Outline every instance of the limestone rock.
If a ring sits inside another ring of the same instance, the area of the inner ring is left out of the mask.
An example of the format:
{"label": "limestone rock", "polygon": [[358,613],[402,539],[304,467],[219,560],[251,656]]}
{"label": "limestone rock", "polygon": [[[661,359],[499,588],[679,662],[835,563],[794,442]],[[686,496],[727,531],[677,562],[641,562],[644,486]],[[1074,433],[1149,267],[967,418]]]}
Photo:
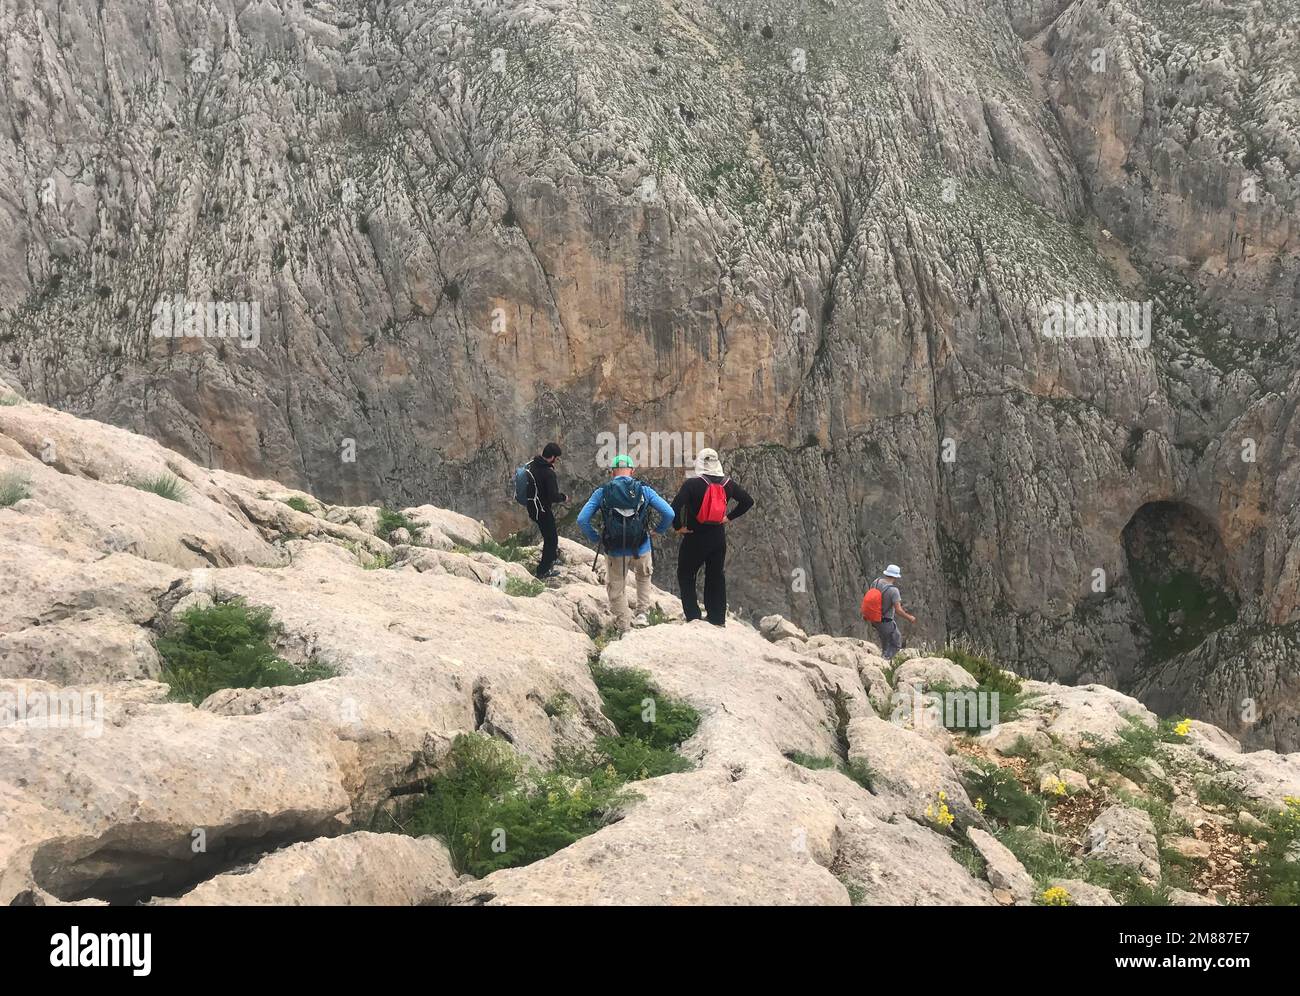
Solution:
{"label": "limestone rock", "polygon": [[806,640],[807,634],[801,629],[779,615],[765,616],[759,621],[759,628],[764,637],[773,642],[786,639]]}
{"label": "limestone rock", "polygon": [[979,685],[973,675],[960,666],[945,658],[931,657],[915,657],[905,661],[894,674],[895,685],[900,688],[906,686],[915,687],[925,691],[937,686],[943,686],[952,689],[972,689]]}
{"label": "limestone rock", "polygon": [[971,826],[967,832],[969,839],[986,863],[988,880],[995,890],[1001,889],[1009,892],[1015,901],[1028,901],[1033,898],[1034,881],[1019,860],[1008,848],[986,831]]}
{"label": "limestone rock", "polygon": [[445,846],[434,838],[414,838],[401,835],[359,832],[333,838],[326,838],[295,844],[271,853],[254,864],[212,877],[176,900],[157,900],[154,905],[203,906],[415,906],[440,902],[458,882]]}
{"label": "limestone rock", "polygon": [[1107,864],[1132,868],[1147,880],[1154,881],[1160,878],[1159,853],[1153,824],[1149,815],[1144,811],[1127,806],[1113,805],[1103,811],[1087,829],[1086,849],[1090,856]]}

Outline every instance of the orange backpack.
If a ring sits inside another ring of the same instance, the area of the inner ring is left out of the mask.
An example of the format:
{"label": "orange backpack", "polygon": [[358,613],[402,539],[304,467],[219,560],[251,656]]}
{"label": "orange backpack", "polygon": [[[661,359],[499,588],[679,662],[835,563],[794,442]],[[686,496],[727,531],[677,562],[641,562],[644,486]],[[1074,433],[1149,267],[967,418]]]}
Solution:
{"label": "orange backpack", "polygon": [[875,624],[882,622],[883,605],[882,601],[883,591],[873,585],[864,596],[861,607],[861,615],[865,621]]}

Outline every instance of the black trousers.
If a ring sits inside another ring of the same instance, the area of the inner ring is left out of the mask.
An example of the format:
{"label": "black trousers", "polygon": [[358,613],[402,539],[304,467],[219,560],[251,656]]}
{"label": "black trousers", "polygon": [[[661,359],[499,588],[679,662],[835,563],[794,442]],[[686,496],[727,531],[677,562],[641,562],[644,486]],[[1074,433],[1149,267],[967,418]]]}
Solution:
{"label": "black trousers", "polygon": [[697,577],[700,567],[704,567],[704,601],[708,622],[720,626],[725,625],[727,603],[724,567],[726,548],[725,539],[720,542],[701,543],[688,536],[682,542],[679,552],[677,576],[684,614],[686,622],[701,618],[701,613],[697,598]]}
{"label": "black trousers", "polygon": [[535,575],[540,577],[546,574],[554,565],[558,558],[558,531],[553,512],[550,508],[543,508],[535,515],[534,520],[538,526],[543,540],[541,558]]}

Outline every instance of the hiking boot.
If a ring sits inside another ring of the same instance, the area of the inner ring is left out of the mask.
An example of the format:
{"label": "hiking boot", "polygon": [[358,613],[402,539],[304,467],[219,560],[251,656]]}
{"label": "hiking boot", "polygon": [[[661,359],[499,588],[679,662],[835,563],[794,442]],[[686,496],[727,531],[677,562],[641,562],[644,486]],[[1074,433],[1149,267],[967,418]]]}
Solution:
{"label": "hiking boot", "polygon": [[649,621],[646,613],[638,613],[634,618],[632,624],[636,628],[643,628],[649,626]]}

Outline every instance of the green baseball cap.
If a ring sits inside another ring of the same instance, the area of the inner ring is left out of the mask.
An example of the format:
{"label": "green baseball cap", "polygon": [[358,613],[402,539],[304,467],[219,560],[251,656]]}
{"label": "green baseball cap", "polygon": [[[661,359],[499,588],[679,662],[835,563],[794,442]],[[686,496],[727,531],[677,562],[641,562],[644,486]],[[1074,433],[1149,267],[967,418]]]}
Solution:
{"label": "green baseball cap", "polygon": [[634,469],[634,464],[630,456],[623,454],[619,454],[614,459],[611,465],[612,470],[623,467]]}

